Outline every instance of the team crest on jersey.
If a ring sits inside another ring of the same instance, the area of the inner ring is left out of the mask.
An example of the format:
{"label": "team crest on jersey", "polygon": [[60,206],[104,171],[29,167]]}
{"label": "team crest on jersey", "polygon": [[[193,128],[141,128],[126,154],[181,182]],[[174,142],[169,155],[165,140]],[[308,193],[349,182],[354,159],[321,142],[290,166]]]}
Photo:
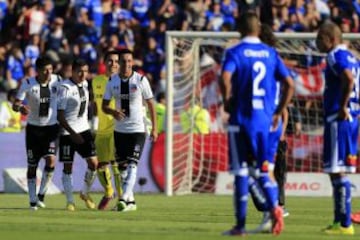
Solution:
{"label": "team crest on jersey", "polygon": [[57,88],[55,86],[51,88],[52,93],[54,93],[54,95],[57,91]]}
{"label": "team crest on jersey", "polygon": [[132,93],[137,91],[137,87],[136,84],[130,84],[130,92],[132,92]]}

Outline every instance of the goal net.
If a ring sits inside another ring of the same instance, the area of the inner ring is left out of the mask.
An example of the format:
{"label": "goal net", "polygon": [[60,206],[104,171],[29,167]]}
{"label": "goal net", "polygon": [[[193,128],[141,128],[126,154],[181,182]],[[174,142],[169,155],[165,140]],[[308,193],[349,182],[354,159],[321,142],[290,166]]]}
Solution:
{"label": "goal net", "polygon": [[[165,159],[166,177],[164,190],[167,195],[197,192],[214,192],[217,173],[223,171],[227,171],[228,163],[226,123],[227,116],[221,107],[222,100],[218,84],[221,68],[221,63],[225,49],[233,45],[239,41],[239,34],[234,32],[167,32],[166,40],[167,92],[167,111],[165,147],[166,154]],[[322,168],[323,117],[322,102],[322,95],[324,88],[324,75],[325,62],[324,55],[317,51],[315,44],[315,33],[280,33],[276,35],[279,41],[277,48],[289,69],[295,81],[295,94],[289,107],[290,115],[287,136],[288,149],[287,154],[288,171],[301,172],[320,172]],[[360,51],[360,35],[349,34],[343,37],[357,56]]]}

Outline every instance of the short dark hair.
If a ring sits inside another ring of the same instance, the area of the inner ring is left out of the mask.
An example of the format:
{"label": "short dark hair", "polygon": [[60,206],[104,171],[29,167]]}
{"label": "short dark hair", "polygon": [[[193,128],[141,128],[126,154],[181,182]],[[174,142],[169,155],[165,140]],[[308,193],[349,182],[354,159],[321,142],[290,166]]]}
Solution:
{"label": "short dark hair", "polygon": [[157,102],[159,102],[163,99],[165,99],[165,92],[162,91],[158,93],[156,97]]}
{"label": "short dark hair", "polygon": [[133,55],[133,52],[129,49],[123,48],[125,49],[122,49],[118,51],[119,55],[120,56],[125,54],[129,54]]}
{"label": "short dark hair", "polygon": [[18,90],[16,89],[10,89],[7,93],[7,100],[10,101],[11,97],[17,98],[16,97]]}
{"label": "short dark hair", "polygon": [[104,56],[104,60],[106,61],[109,56],[112,55],[119,55],[119,51],[115,50],[109,50],[111,51],[107,51]]}
{"label": "short dark hair", "polygon": [[277,43],[277,39],[270,25],[266,24],[262,24],[261,26],[261,30],[259,38],[261,39],[261,41],[270,46],[275,47]]}
{"label": "short dark hair", "polygon": [[88,65],[88,64],[85,60],[81,58],[78,58],[74,60],[72,64],[72,69],[73,71],[78,69],[86,65]]}
{"label": "short dark hair", "polygon": [[45,56],[42,56],[38,57],[35,63],[36,68],[37,70],[41,69],[47,65],[52,65],[53,63],[51,59],[49,57]]}
{"label": "short dark hair", "polygon": [[240,16],[239,21],[239,32],[243,35],[240,37],[244,37],[244,35],[250,34],[260,30],[260,21],[256,13],[252,11],[247,11]]}

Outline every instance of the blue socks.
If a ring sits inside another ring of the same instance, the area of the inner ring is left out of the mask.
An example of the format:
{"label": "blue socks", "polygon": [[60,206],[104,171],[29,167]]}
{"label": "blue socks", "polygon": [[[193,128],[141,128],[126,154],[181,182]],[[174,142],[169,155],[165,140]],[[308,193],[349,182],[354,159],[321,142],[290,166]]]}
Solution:
{"label": "blue socks", "polygon": [[260,173],[260,177],[258,178],[258,182],[262,189],[267,203],[268,205],[268,211],[272,209],[278,205],[278,187],[276,182],[271,180],[267,173]]}
{"label": "blue socks", "polygon": [[333,180],[332,181],[333,188],[334,210],[334,222],[340,222],[342,227],[347,227],[351,225],[351,184],[348,178],[346,177],[340,177],[342,178],[337,178]]}
{"label": "blue socks", "polygon": [[262,189],[259,185],[258,181],[252,176],[249,176],[249,190],[254,204],[257,210],[262,212],[263,211],[269,211],[269,205],[265,195]]}
{"label": "blue socks", "polygon": [[235,181],[234,188],[235,186],[234,192],[235,190],[234,199],[235,215],[237,223],[236,228],[240,229],[241,230],[245,229],[246,218],[247,208],[248,194],[249,190],[248,185],[248,176],[235,176]]}

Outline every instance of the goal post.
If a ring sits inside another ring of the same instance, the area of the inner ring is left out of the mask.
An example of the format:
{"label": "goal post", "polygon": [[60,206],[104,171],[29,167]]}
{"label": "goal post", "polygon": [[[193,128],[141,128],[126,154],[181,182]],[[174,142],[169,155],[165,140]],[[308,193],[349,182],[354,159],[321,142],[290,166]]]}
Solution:
{"label": "goal post", "polygon": [[[221,69],[221,60],[226,49],[239,41],[240,34],[236,32],[194,32],[166,31],[166,126],[165,149],[165,182],[164,191],[166,195],[170,196],[174,194],[186,194],[194,192],[214,192],[217,172],[227,170],[227,140],[226,127],[220,125],[225,122],[226,116],[220,106],[221,98],[217,85]],[[288,155],[289,171],[306,172],[321,172],[322,144],[322,102],[321,98],[324,87],[323,71],[324,67],[324,54],[318,52],[315,46],[316,33],[276,33],[278,40],[277,49],[281,56],[295,64],[289,67],[292,75],[295,80],[295,94],[293,100],[294,106],[299,109],[302,116],[302,131],[300,136],[289,135],[287,138],[289,145]],[[204,119],[197,119],[197,111],[207,111],[211,119],[209,132],[199,133],[195,127]],[[343,39],[350,44],[352,50],[359,56],[360,48],[360,34],[344,34]],[[185,130],[183,120],[191,127]]]}

